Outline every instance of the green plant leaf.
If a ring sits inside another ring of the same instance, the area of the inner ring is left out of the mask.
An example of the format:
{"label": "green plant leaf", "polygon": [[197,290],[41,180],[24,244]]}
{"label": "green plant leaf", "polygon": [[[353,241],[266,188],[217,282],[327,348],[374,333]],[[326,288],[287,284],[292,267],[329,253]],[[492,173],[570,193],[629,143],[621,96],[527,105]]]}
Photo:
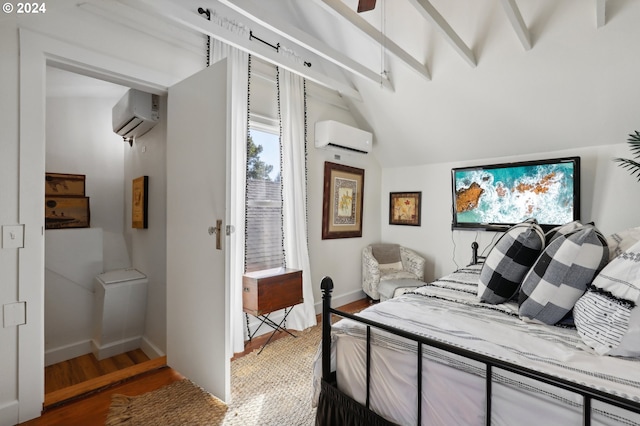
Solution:
{"label": "green plant leaf", "polygon": [[[622,158],[614,158],[613,161],[618,163],[619,166],[623,168],[628,170],[631,174],[633,176],[637,175],[638,180],[640,183],[640,163],[633,160]],[[640,132],[636,130],[628,135],[627,141],[630,146],[630,150],[635,157],[633,158],[640,159]]]}
{"label": "green plant leaf", "polygon": [[629,159],[620,158],[616,158],[612,161],[619,163],[618,165],[623,168],[628,170],[632,176],[637,175],[638,182],[640,182],[640,163]]}

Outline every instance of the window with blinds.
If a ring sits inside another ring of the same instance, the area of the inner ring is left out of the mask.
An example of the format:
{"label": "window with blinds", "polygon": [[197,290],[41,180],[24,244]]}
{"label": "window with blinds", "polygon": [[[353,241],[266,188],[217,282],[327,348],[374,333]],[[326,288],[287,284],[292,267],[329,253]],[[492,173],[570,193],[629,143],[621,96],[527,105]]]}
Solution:
{"label": "window with blinds", "polygon": [[247,147],[247,181],[246,204],[245,255],[245,271],[249,272],[280,267],[284,265],[282,210],[282,196],[280,176],[280,148],[278,128],[270,128],[250,126]]}

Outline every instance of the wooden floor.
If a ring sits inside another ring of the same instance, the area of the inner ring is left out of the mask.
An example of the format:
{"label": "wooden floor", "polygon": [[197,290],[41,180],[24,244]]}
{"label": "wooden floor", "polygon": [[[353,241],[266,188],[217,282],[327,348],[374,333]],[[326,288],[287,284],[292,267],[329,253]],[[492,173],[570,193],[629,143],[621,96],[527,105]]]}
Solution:
{"label": "wooden floor", "polygon": [[[130,377],[123,376],[117,383],[105,384],[95,390],[89,390],[83,395],[72,399],[67,402],[49,403],[42,416],[36,419],[20,424],[28,426],[67,426],[104,425],[113,394],[140,395],[154,390],[184,378],[181,374],[170,368],[165,366],[166,360],[163,356],[159,360],[152,360],[131,366],[126,369],[108,373],[107,376],[121,374],[128,369],[145,369],[150,371],[141,372]],[[245,345],[245,351],[235,355],[234,360],[261,347],[268,336],[264,335],[255,338]],[[369,306],[369,302],[366,298],[338,308],[346,312],[355,313]],[[51,392],[44,398],[57,392],[63,392],[67,389],[79,386],[86,382],[82,382],[72,386]],[[274,339],[286,336],[284,332],[275,334]],[[99,376],[96,381],[106,376]],[[157,363],[150,365],[146,363]]]}
{"label": "wooden floor", "polygon": [[140,349],[138,349],[104,359],[99,361],[92,353],[78,357],[45,367],[45,394],[49,393],[93,379],[111,373],[148,361],[148,356]]}

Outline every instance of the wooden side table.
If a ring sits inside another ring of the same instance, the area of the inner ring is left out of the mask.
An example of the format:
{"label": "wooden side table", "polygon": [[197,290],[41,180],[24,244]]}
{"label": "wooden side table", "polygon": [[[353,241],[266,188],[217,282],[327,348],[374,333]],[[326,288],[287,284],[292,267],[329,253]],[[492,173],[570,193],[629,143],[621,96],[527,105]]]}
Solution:
{"label": "wooden side table", "polygon": [[[296,337],[286,329],[286,319],[295,305],[303,302],[302,289],[302,271],[288,268],[276,268],[272,269],[247,273],[243,275],[243,309],[245,315],[250,342],[264,323],[274,329],[267,341],[262,347],[258,354],[267,346],[277,331],[283,331]],[[254,332],[250,333],[248,313],[262,321]],[[269,318],[270,313],[284,309],[284,315],[281,321],[277,323]]]}

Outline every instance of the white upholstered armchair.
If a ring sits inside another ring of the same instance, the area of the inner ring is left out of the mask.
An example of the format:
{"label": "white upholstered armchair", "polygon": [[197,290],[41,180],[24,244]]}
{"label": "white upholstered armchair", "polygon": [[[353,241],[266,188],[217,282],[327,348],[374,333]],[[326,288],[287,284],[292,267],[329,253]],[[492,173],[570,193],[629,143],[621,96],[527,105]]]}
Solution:
{"label": "white upholstered armchair", "polygon": [[403,280],[405,279],[422,282],[424,278],[424,268],[425,260],[413,251],[397,244],[373,244],[364,248],[362,254],[362,284],[364,292],[370,297],[375,300],[380,300],[380,295],[378,290],[381,281],[390,280]]}

